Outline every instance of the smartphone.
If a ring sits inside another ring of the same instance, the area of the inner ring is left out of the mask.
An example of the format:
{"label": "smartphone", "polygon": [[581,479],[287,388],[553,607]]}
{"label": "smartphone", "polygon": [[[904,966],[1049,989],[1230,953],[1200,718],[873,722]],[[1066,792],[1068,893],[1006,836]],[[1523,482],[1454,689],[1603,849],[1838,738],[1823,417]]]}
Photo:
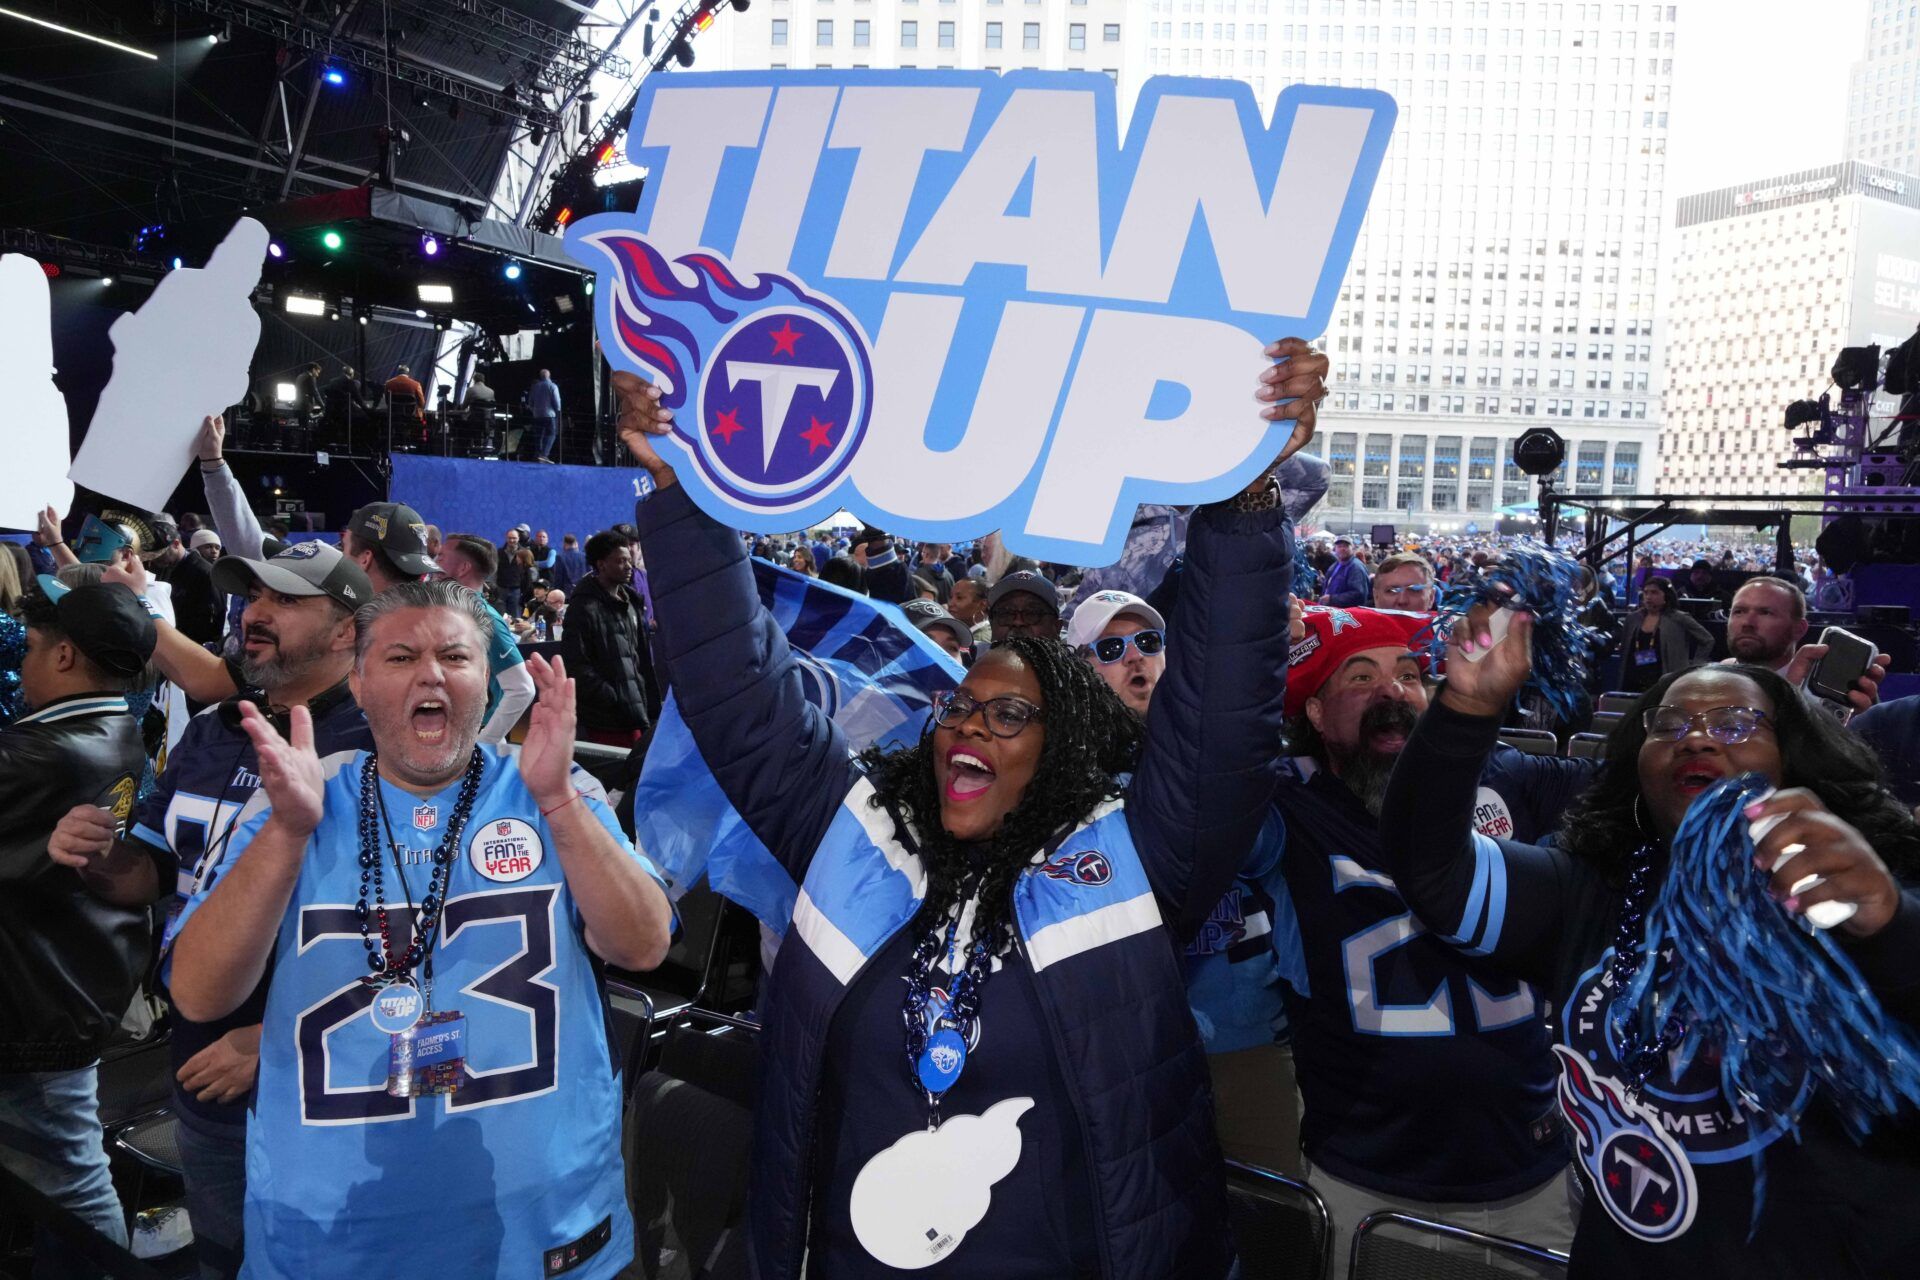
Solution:
{"label": "smartphone", "polygon": [[1854,690],[1859,679],[1866,674],[1878,652],[1873,643],[1838,626],[1828,626],[1821,633],[1818,643],[1828,646],[1828,652],[1815,663],[1806,681],[1806,687],[1820,697],[1844,704],[1850,703],[1849,693]]}

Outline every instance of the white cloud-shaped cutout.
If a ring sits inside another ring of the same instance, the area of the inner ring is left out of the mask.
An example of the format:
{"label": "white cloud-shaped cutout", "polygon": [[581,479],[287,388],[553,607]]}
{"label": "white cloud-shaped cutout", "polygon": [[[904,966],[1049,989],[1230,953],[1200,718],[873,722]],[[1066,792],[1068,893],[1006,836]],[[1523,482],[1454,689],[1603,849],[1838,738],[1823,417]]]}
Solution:
{"label": "white cloud-shaped cutout", "polygon": [[945,1119],[938,1130],[911,1132],[867,1162],[853,1185],[850,1206],[851,1221],[860,1244],[881,1264],[903,1270],[923,1269],[947,1257],[988,1213],[993,1186],[1016,1167],[1023,1143],[1017,1119],[1035,1105],[1030,1096],[1005,1099],[978,1116],[960,1115]]}
{"label": "white cloud-shaped cutout", "polygon": [[73,485],[66,474],[70,464],[68,418],[64,399],[53,382],[49,286],[40,262],[23,255],[10,254],[0,258],[0,391],[8,408],[0,418],[0,448],[7,460],[5,481],[0,481],[0,528],[35,529],[37,513],[50,504],[63,515],[72,503]]}

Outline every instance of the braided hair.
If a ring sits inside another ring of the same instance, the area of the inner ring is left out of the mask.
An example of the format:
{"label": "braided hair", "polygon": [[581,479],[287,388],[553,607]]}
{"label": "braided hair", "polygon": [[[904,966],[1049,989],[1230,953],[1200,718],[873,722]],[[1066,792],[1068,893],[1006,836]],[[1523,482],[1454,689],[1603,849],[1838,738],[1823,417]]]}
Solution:
{"label": "braided hair", "polygon": [[[1045,739],[1032,781],[986,844],[985,862],[978,870],[979,900],[969,941],[984,940],[996,956],[1007,943],[1014,881],[1052,837],[1082,822],[1100,804],[1123,794],[1118,777],[1133,770],[1143,741],[1143,725],[1082,657],[1058,639],[1018,636],[995,644],[992,653],[1013,653],[1034,673],[1042,692]],[[931,718],[918,744],[891,753],[873,747],[860,756],[875,790],[871,805],[894,811],[896,839],[917,846],[928,874],[928,888],[913,926],[922,932],[939,926],[965,898],[977,868],[970,850],[945,830],[934,770],[933,724]]]}

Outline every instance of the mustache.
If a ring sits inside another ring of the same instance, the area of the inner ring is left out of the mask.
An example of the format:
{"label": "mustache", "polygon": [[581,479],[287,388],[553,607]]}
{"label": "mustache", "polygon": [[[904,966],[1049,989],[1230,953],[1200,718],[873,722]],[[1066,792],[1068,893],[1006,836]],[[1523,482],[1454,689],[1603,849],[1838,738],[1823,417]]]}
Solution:
{"label": "mustache", "polygon": [[1382,700],[1369,707],[1363,714],[1357,727],[1363,741],[1374,734],[1382,732],[1396,732],[1410,735],[1417,722],[1417,716],[1412,707],[1405,702]]}
{"label": "mustache", "polygon": [[243,637],[248,640],[261,639],[277,644],[280,638],[271,628],[264,624],[253,624],[246,627]]}

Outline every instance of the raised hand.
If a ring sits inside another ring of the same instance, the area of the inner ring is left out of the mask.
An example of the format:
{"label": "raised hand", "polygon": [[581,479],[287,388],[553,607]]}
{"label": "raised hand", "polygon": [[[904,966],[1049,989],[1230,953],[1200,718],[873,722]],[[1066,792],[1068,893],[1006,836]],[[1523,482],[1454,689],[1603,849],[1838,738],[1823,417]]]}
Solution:
{"label": "raised hand", "polygon": [[1532,671],[1531,634],[1533,620],[1530,614],[1514,611],[1507,634],[1496,643],[1487,627],[1494,608],[1483,604],[1456,621],[1447,650],[1446,677],[1441,696],[1455,711],[1474,716],[1503,716]]}
{"label": "raised hand", "polygon": [[[1747,807],[1745,815],[1751,822],[1774,814],[1783,816],[1756,844],[1755,861],[1763,870],[1771,869],[1781,856],[1795,845],[1802,847],[1772,875],[1771,888],[1787,910],[1797,914],[1822,901],[1853,902],[1859,907],[1855,915],[1838,927],[1861,938],[1876,933],[1890,922],[1901,904],[1901,890],[1890,871],[1860,831],[1831,813],[1813,792],[1799,787],[1781,790]],[[1823,882],[1794,897],[1792,886],[1811,876],[1823,877]]]}
{"label": "raised hand", "polygon": [[1265,353],[1276,362],[1261,374],[1254,398],[1267,403],[1259,415],[1271,421],[1294,420],[1294,430],[1286,445],[1274,460],[1275,465],[1307,446],[1315,434],[1317,404],[1326,393],[1325,379],[1330,370],[1328,357],[1314,350],[1308,342],[1296,337],[1287,337],[1268,345]]}
{"label": "raised hand", "polygon": [[241,702],[241,726],[252,741],[258,757],[258,772],[272,806],[273,819],[293,835],[305,837],[316,829],[322,817],[324,784],[320,762],[315,750],[311,712],[303,705],[290,710],[290,739],[283,739],[255,703]]}
{"label": "raised hand", "polygon": [[116,583],[128,587],[136,596],[145,597],[152,579],[151,575],[143,563],[134,560],[131,568],[122,567],[119,562],[110,563],[103,567],[101,578],[103,582]]}
{"label": "raised hand", "polygon": [[671,430],[673,411],[661,404],[659,387],[630,372],[616,369],[612,374],[612,384],[618,408],[617,430],[636,462],[652,476],[658,488],[675,482],[674,470],[658,453],[651,438],[668,434]]}
{"label": "raised hand", "polygon": [[[1867,709],[1879,701],[1879,687],[1891,667],[1891,655],[1880,652],[1848,694],[1849,705],[1856,711]],[[1797,686],[1803,685],[1818,660],[1826,655],[1831,646],[1816,643],[1798,647],[1785,673],[1788,682]]]}
{"label": "raised hand", "polygon": [[59,530],[59,518],[54,506],[50,505],[38,514],[36,531],[33,537],[35,543],[42,546],[51,546],[62,541]]}
{"label": "raised hand", "polygon": [[531,709],[528,730],[518,753],[518,763],[523,783],[544,811],[566,802],[573,792],[571,777],[573,747],[576,729],[575,682],[565,674],[564,660],[557,657],[550,661],[538,654],[529,657],[526,664],[536,687],[536,701]]}
{"label": "raised hand", "polygon": [[48,855],[56,864],[84,871],[111,851],[117,833],[118,825],[111,811],[95,805],[83,804],[70,809],[56,825],[48,840]]}
{"label": "raised hand", "polygon": [[194,443],[194,452],[197,459],[204,464],[221,461],[226,427],[223,416],[218,414],[204,418]]}

